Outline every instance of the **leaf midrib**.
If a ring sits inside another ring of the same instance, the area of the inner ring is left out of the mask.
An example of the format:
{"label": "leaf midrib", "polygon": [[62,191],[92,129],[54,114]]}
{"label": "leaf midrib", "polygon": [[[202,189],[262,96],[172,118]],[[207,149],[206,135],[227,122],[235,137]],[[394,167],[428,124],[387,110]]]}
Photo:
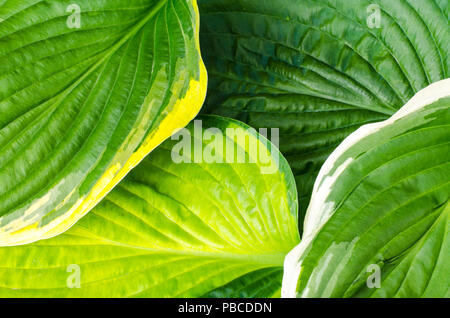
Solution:
{"label": "leaf midrib", "polygon": [[[82,237],[100,242],[110,246],[120,247],[144,251],[148,252],[149,255],[154,254],[174,255],[185,256],[199,257],[203,258],[220,259],[232,261],[238,261],[244,263],[261,265],[261,268],[270,267],[283,267],[284,259],[289,249],[285,252],[264,254],[243,254],[228,252],[208,252],[204,251],[172,249],[167,247],[161,248],[154,248],[143,246],[125,243],[99,236],[89,231],[90,230],[77,224],[77,230],[81,230],[82,233],[73,234]],[[72,233],[67,233],[71,235]],[[81,246],[81,244],[76,246]]]}
{"label": "leaf midrib", "polygon": [[128,32],[117,42],[110,48],[104,52],[104,55],[94,64],[76,81],[70,86],[59,94],[63,100],[72,90],[73,90],[90,75],[118,50],[125,43],[133,36],[152,18],[166,5],[169,0],[160,0],[145,17]]}

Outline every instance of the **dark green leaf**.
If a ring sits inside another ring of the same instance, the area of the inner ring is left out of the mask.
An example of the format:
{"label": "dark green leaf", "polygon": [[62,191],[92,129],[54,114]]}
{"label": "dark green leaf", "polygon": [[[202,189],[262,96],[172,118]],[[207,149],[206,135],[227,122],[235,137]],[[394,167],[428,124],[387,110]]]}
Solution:
{"label": "dark green leaf", "polygon": [[[315,178],[324,161],[342,140],[361,125],[386,119],[402,106],[418,91],[431,83],[448,77],[450,73],[450,10],[448,0],[233,0],[200,0],[201,24],[201,45],[210,80],[205,111],[239,119],[254,127],[280,128],[280,149],[292,167],[297,182],[301,214],[306,210]],[[380,13],[379,28],[372,23],[378,8]]]}

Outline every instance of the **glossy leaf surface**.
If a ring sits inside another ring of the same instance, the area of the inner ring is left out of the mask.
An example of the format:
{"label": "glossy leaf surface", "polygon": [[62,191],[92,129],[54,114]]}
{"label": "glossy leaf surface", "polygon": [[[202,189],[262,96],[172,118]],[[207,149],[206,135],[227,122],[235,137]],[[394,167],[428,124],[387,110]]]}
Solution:
{"label": "glossy leaf surface", "polygon": [[198,40],[198,14],[195,0],[107,0],[52,1],[38,0],[9,0],[0,2],[0,245],[16,245],[54,236],[66,230],[94,206],[147,154],[179,128],[185,126],[198,112],[204,99],[206,88],[206,73],[200,56]]}
{"label": "glossy leaf surface", "polygon": [[315,178],[324,161],[345,137],[362,125],[387,119],[408,101],[417,92],[431,83],[450,77],[450,8],[448,0],[248,0],[200,0],[201,24],[201,44],[210,80],[205,111],[239,119],[256,128],[280,128],[280,149],[292,167],[297,183],[302,215],[306,210]]}
{"label": "glossy leaf surface", "polygon": [[450,282],[450,156],[450,79],[433,84],[421,91],[388,121],[364,126],[349,136],[332,154],[319,173],[305,220],[303,242],[293,250],[286,259],[283,296],[321,297],[448,297]]}
{"label": "glossy leaf surface", "polygon": [[[290,167],[277,149],[242,123],[217,117],[203,117],[202,127],[190,124],[188,130],[183,130],[183,140],[167,140],[136,168],[96,207],[69,230],[57,237],[22,246],[0,248],[0,297],[184,297],[236,295],[244,297],[279,295],[283,258],[299,241],[297,226],[297,192]],[[208,163],[195,159],[195,147],[182,152],[182,158],[189,158],[193,163],[176,163],[180,154],[179,143],[187,141],[197,145],[206,153],[213,141],[198,137],[213,127],[223,143],[223,148],[215,148],[223,163]],[[227,154],[235,148],[244,152],[246,158],[255,157],[254,162],[234,163],[226,160]],[[249,140],[247,144],[240,143],[239,138],[227,145],[226,141],[231,139],[225,133],[227,129],[240,129],[238,135]],[[271,174],[261,174],[261,167],[275,164],[277,168]],[[250,142],[255,142],[261,152],[267,155],[256,157]]]}

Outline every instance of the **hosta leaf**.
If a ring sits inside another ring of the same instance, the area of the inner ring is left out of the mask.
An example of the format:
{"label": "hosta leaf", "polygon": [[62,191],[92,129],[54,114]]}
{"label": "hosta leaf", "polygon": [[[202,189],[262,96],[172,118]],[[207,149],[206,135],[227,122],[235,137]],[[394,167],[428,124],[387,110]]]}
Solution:
{"label": "hosta leaf", "polygon": [[280,149],[292,167],[299,191],[300,211],[306,210],[315,178],[324,161],[342,140],[361,125],[386,119],[407,102],[416,92],[434,82],[450,76],[450,9],[448,0],[211,0],[200,0],[201,24],[201,45],[210,80],[205,111],[239,119],[254,127],[280,128]]}
{"label": "hosta leaf", "polygon": [[[204,117],[202,123],[205,133],[210,127],[221,133],[212,139],[223,141],[223,148],[218,146],[215,153],[225,163],[209,163],[196,157],[196,151],[202,143],[200,125],[189,125],[190,136],[183,130],[183,140],[191,141],[191,151],[184,148],[181,158],[191,158],[192,163],[176,163],[181,152],[178,140],[168,140],[156,149],[136,168],[96,207],[69,230],[54,238],[22,246],[0,248],[0,296],[63,297],[70,296],[93,297],[165,297],[206,296],[235,295],[248,296],[266,296],[275,294],[281,287],[280,273],[286,253],[300,241],[297,226],[297,193],[292,173],[287,163],[277,149],[242,123],[218,117]],[[234,147],[243,151],[247,160],[240,164],[225,160]],[[75,272],[66,272],[78,268],[81,280],[80,288],[68,288]],[[226,143],[232,138],[224,135],[227,128],[242,129],[233,143]],[[205,137],[202,144],[204,153],[211,150],[212,140]],[[270,174],[260,172],[264,166],[279,167]],[[252,141],[265,156],[254,156]]]}
{"label": "hosta leaf", "polygon": [[282,268],[267,268],[265,269],[261,269],[238,278],[227,284],[210,291],[201,297],[214,298],[280,298],[281,294],[281,282],[283,274]]}
{"label": "hosta leaf", "polygon": [[67,229],[86,213],[147,154],[177,129],[186,125],[198,112],[204,98],[206,87],[206,73],[200,57],[198,41],[198,14],[195,0],[76,0],[7,0],[0,3],[0,246],[26,243],[56,235]]}
{"label": "hosta leaf", "polygon": [[450,282],[450,181],[450,78],[431,85],[419,93],[390,119],[384,122],[364,126],[349,136],[332,154],[319,173],[305,220],[303,241],[286,258],[283,291],[284,296],[321,297],[348,297],[352,296],[395,297],[448,297]]}

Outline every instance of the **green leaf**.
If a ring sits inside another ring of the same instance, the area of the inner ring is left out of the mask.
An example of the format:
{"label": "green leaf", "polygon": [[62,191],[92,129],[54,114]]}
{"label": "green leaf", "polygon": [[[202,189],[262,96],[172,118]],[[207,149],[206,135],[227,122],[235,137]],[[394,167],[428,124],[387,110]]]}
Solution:
{"label": "green leaf", "polygon": [[283,296],[322,297],[448,297],[450,282],[450,181],[450,78],[431,85],[417,94],[412,100],[387,121],[364,126],[352,134],[336,149],[325,163],[318,176],[306,217],[302,242],[286,257]]}
{"label": "green leaf", "polygon": [[[306,210],[315,178],[324,161],[343,139],[362,125],[387,119],[409,100],[416,92],[434,82],[450,76],[450,8],[448,0],[227,0],[200,0],[201,24],[201,45],[209,76],[208,95],[205,108],[206,112],[239,119],[256,128],[280,128],[280,149],[292,167],[298,187],[301,215]],[[380,14],[380,27],[371,28],[378,10]]]}
{"label": "green leaf", "polygon": [[[22,246],[0,248],[0,297],[23,297],[194,297],[212,293],[216,295],[266,296],[274,293],[282,286],[280,274],[285,256],[299,241],[297,226],[297,193],[292,173],[287,163],[278,150],[246,125],[233,120],[211,116],[202,118],[203,131],[196,122],[173,137],[181,140],[168,140],[156,149],[136,168],[96,207],[69,230],[57,237]],[[215,154],[224,162],[209,163],[198,159],[198,149],[205,154],[215,148]],[[246,160],[241,164],[224,158],[233,158],[232,150],[244,152]],[[214,139],[201,138],[202,133],[216,131]],[[80,273],[80,288],[68,288],[75,285],[77,269]],[[263,173],[265,165],[278,167],[271,173]],[[227,128],[237,132],[237,139],[228,134]],[[185,161],[191,159],[192,163],[177,163],[180,155]],[[219,139],[223,146],[212,147]],[[258,156],[251,145],[258,145]],[[179,147],[191,144],[191,150]]]}
{"label": "green leaf", "polygon": [[0,6],[0,245],[16,245],[54,236],[66,230],[91,209],[147,154],[179,128],[185,126],[198,112],[204,99],[206,87],[206,74],[199,51],[198,34],[198,14],[195,0],[104,0],[6,0]]}
{"label": "green leaf", "polygon": [[280,298],[281,294],[281,284],[283,273],[282,268],[269,268],[265,269],[261,269],[238,278],[227,284],[209,292],[202,296],[206,298]]}

